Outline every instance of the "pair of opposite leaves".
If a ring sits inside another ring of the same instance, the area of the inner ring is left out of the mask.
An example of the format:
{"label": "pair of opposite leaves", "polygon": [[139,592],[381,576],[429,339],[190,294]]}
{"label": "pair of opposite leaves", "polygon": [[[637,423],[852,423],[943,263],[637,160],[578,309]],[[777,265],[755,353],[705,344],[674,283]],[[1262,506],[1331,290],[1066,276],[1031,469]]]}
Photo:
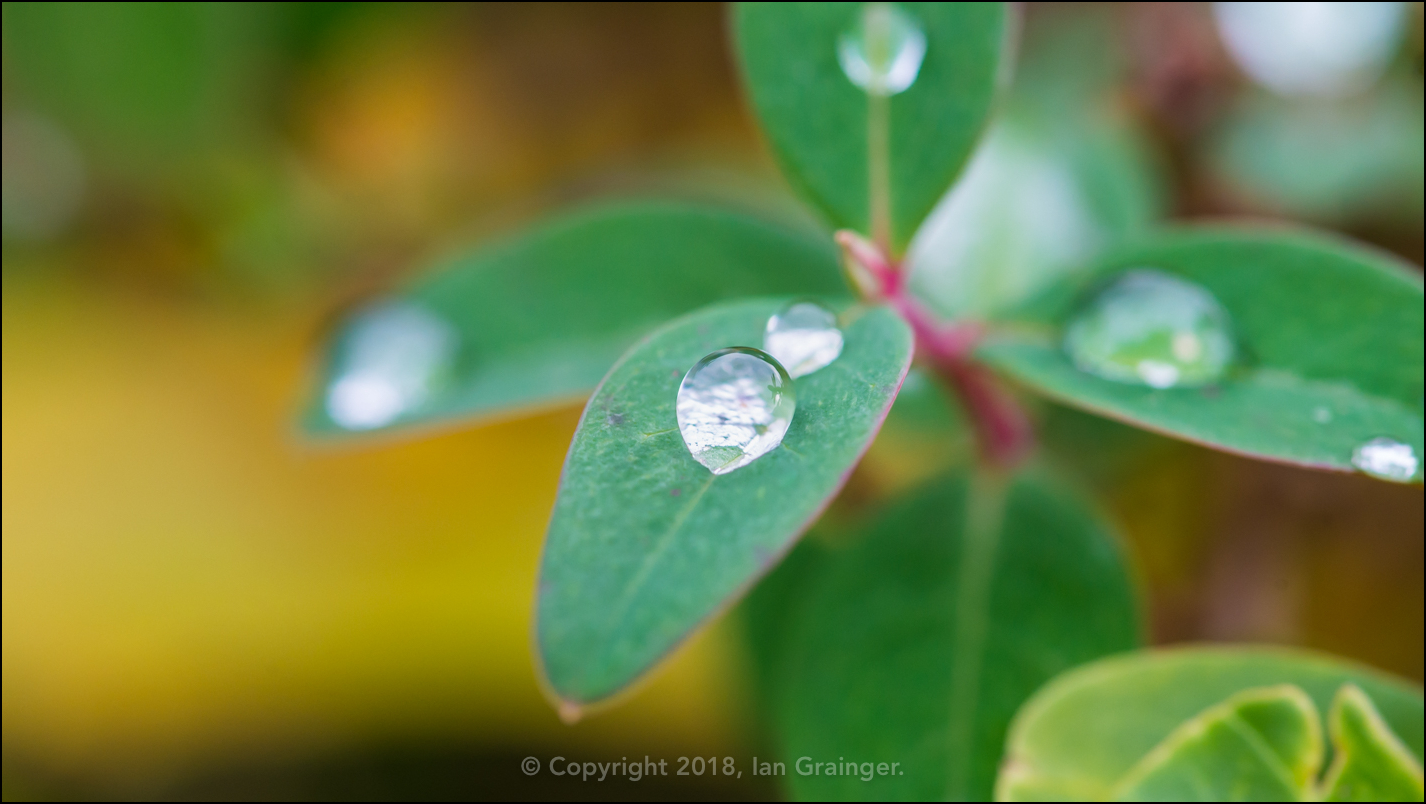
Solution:
{"label": "pair of opposite leaves", "polygon": [[[858,311],[839,370],[819,373],[784,446],[764,461],[786,463],[714,489],[672,467],[627,473],[628,466],[654,467],[674,454],[658,453],[672,418],[654,415],[636,433],[639,440],[599,439],[634,431],[631,412],[658,412],[673,396],[664,380],[656,398],[652,384],[660,371],[675,378],[709,349],[752,340],[745,324],[772,311],[757,301],[735,302],[699,312],[661,331],[627,353],[591,401],[567,465],[552,521],[541,588],[541,635],[544,649],[556,644],[583,656],[605,683],[565,685],[551,673],[559,692],[577,701],[603,697],[622,686],[773,562],[831,495],[873,434],[892,399],[910,355],[910,333],[894,314],[882,310]],[[1403,430],[1402,441],[1420,446],[1420,284],[1389,261],[1317,237],[1208,230],[1153,239],[1109,258],[1067,290],[1124,268],[1151,264],[1209,289],[1231,314],[1253,362],[1221,389],[1169,394],[1106,382],[1078,370],[1055,344],[1008,334],[989,341],[978,354],[1031,387],[1091,410],[1179,436],[1278,460],[1350,470],[1353,449],[1388,430]],[[768,275],[790,291],[820,290],[835,270],[835,257],[725,216],[677,210],[618,210],[553,227],[525,243],[498,250],[417,290],[416,297],[457,322],[461,343],[511,345],[475,355],[474,385],[442,400],[442,407],[416,412],[434,417],[578,392],[597,377],[601,356],[621,352],[637,327],[686,309],[662,278],[651,285],[646,269],[674,259],[705,264],[707,281],[688,290],[692,302],[767,291]],[[831,44],[844,32],[858,8],[754,6],[739,9],[738,38],[748,84],[770,138],[791,180],[836,223],[867,231],[867,95],[847,81]],[[916,7],[930,50],[916,82],[889,105],[893,244],[905,242],[962,164],[989,108],[1005,10],[997,5]],[[571,623],[546,622],[546,601],[566,594],[610,602],[596,628],[570,641],[544,641],[546,633],[576,636]],[[473,294],[507,298],[517,292],[549,315],[526,309],[518,318],[466,305]],[[1064,291],[1013,315],[1033,326],[1057,326],[1064,319]],[[592,254],[600,281],[561,283],[590,269]],[[598,349],[575,349],[559,337],[561,330]],[[546,670],[580,661],[546,654]],[[1325,427],[1315,416],[1329,405],[1335,420]],[[728,549],[685,542],[733,541]],[[533,262],[550,269],[542,277],[526,269]],[[664,357],[679,351],[681,366],[670,367]],[[729,540],[728,532],[763,531]]]}
{"label": "pair of opposite leaves", "polygon": [[[1324,773],[1326,754],[1318,709],[1303,689],[1291,683],[1245,690],[1210,708],[1179,726],[1107,789],[1088,784],[1078,792],[1093,800],[1142,801],[1420,801],[1424,792],[1421,763],[1393,731],[1361,688],[1349,682],[1338,689],[1327,718],[1333,757]],[[1011,758],[997,783],[998,800],[1027,801],[1065,794],[1070,784],[1065,776],[1057,780]]]}

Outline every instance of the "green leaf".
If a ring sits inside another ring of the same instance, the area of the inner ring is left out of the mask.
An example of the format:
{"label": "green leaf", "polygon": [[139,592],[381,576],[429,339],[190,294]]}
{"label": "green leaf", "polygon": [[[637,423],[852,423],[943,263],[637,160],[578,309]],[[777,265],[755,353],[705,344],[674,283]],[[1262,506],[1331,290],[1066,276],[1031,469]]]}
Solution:
{"label": "green leaf", "polygon": [[1423,773],[1421,761],[1401,741],[1382,718],[1373,703],[1359,687],[1347,683],[1338,692],[1329,717],[1329,727],[1336,757],[1323,783],[1324,801],[1423,801]]}
{"label": "green leaf", "polygon": [[[1117,250],[1084,275],[1065,282],[1015,312],[1010,323],[991,336],[976,353],[1032,389],[1075,406],[1151,430],[1241,454],[1324,469],[1351,471],[1354,449],[1381,436],[1410,446],[1419,460],[1422,455],[1423,298],[1421,277],[1390,256],[1320,234],[1290,230],[1249,231],[1226,228],[1192,228],[1166,232]],[[1219,385],[1203,388],[1159,389],[1110,381],[1078,370],[1060,347],[1060,334],[1065,324],[1101,283],[1125,269],[1154,268],[1193,281],[1211,292],[1230,314],[1241,359]]]}
{"label": "green leaf", "polygon": [[986,122],[994,99],[1007,30],[1007,10],[1002,3],[908,3],[895,5],[924,30],[926,54],[913,84],[901,94],[873,99],[850,81],[838,62],[838,39],[859,25],[863,4],[823,3],[745,3],[738,6],[734,24],[738,53],[747,89],[776,157],[793,186],[837,226],[880,236],[873,228],[870,131],[885,123],[885,147],[876,151],[888,186],[878,189],[888,201],[889,237],[895,250],[900,251],[961,170]]}
{"label": "green leaf", "polygon": [[890,308],[854,306],[840,314],[845,343],[841,356],[825,368],[796,379],[796,413],[780,447],[727,474],[714,476],[691,456],[676,425],[675,399],[683,374],[705,354],[727,346],[760,346],[767,318],[779,308],[779,300],[760,299],[726,303],[701,310],[663,327],[630,350],[609,373],[586,407],[567,459],[547,536],[541,569],[536,620],[538,650],[545,675],[556,696],[579,705],[614,694],[652,666],[778,561],[838,490],[884,420],[908,368],[913,344],[910,328]]}
{"label": "green leaf", "polygon": [[1115,801],[1290,801],[1307,800],[1323,756],[1323,743],[1318,713],[1310,698],[1293,684],[1243,691],[1182,724],[1138,763],[1118,786]]}
{"label": "green leaf", "polygon": [[1371,93],[1328,99],[1283,98],[1264,91],[1248,94],[1227,114],[1208,143],[1209,162],[1222,183],[1250,201],[1301,218],[1325,222],[1351,222],[1399,228],[1420,227],[1426,175],[1426,126],[1423,122],[1423,86],[1418,78],[1385,81]]}
{"label": "green leaf", "polygon": [[27,102],[57,116],[85,142],[87,156],[97,156],[124,171],[151,182],[153,172],[169,172],[205,149],[231,140],[236,132],[250,132],[262,85],[273,53],[278,9],[257,4],[190,3],[6,3],[3,8],[5,85],[23,90]]}
{"label": "green leaf", "polygon": [[945,317],[991,316],[1022,302],[1113,244],[1147,229],[1163,214],[1163,178],[1146,139],[1111,96],[1121,87],[1124,57],[1115,46],[1117,21],[1112,14],[1078,8],[1065,13],[1049,10],[1026,21],[1014,86],[956,184],[938,204],[916,235],[907,254],[910,287]]}
{"label": "green leaf", "polygon": [[1257,647],[1194,647],[1147,651],[1101,660],[1061,675],[1034,695],[1014,717],[996,790],[998,800],[1109,800],[1121,780],[1176,727],[1226,698],[1247,689],[1285,684],[1299,686],[1323,712],[1337,690],[1343,683],[1355,683],[1372,697],[1386,721],[1416,758],[1421,756],[1423,741],[1423,703],[1419,687],[1362,666],[1305,651]]}
{"label": "green leaf", "polygon": [[452,259],[399,294],[346,320],[332,341],[315,397],[304,418],[305,430],[319,436],[492,415],[522,407],[571,401],[587,394],[626,348],[661,322],[714,301],[768,293],[846,294],[832,245],[731,212],[677,204],[645,202],[601,206],[567,216],[519,238]]}
{"label": "green leaf", "polygon": [[946,317],[989,316],[1018,304],[1128,235],[1142,233],[1158,214],[1157,179],[1134,132],[1113,119],[1068,125],[1062,120],[1038,121],[1025,115],[1004,117],[993,127],[957,185],[936,208],[915,239],[908,254],[911,288]]}
{"label": "green leaf", "polygon": [[[830,549],[815,562],[802,562],[812,576],[799,583],[782,631],[762,630],[784,639],[773,673],[774,716],[792,791],[802,799],[919,799],[984,800],[991,792],[1007,726],[1018,705],[1054,674],[1083,662],[1140,643],[1134,596],[1116,541],[1080,498],[1039,474],[1010,479],[984,476],[942,478],[878,517],[849,546]],[[823,765],[807,776],[793,766],[802,756]],[[864,763],[872,763],[873,778],[863,782]],[[840,761],[857,764],[854,773],[844,774]],[[839,763],[833,776],[827,762]]]}

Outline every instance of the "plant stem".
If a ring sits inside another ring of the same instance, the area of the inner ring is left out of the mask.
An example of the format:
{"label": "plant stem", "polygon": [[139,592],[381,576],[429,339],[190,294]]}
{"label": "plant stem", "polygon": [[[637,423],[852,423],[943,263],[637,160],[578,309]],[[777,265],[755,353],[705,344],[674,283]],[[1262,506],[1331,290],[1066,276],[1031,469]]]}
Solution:
{"label": "plant stem", "polygon": [[1015,398],[991,371],[973,359],[972,354],[985,328],[980,323],[972,321],[943,323],[907,292],[905,273],[887,256],[887,252],[853,232],[842,230],[835,236],[856,286],[869,298],[890,304],[911,326],[916,338],[917,353],[928,361],[953,389],[972,420],[982,460],[992,467],[1009,468],[1024,458],[1033,449],[1034,437],[1030,421]]}
{"label": "plant stem", "polygon": [[868,166],[870,231],[874,242],[886,254],[891,254],[891,210],[889,164],[889,99],[886,95],[868,92]]}

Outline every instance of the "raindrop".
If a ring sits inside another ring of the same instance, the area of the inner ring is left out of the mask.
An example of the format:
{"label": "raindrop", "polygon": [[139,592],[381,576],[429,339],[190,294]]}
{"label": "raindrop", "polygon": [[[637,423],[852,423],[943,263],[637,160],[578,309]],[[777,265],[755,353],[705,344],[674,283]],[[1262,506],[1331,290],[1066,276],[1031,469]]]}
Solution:
{"label": "raindrop", "polygon": [[888,3],[869,3],[863,9],[854,29],[841,35],[837,44],[837,56],[842,69],[851,82],[871,95],[884,96],[895,95],[908,89],[916,80],[926,52],[926,37],[916,21],[905,12]]}
{"label": "raindrop", "polygon": [[1320,406],[1313,410],[1313,417],[1314,421],[1320,424],[1326,424],[1332,422],[1333,415],[1330,409],[1326,407]]}
{"label": "raindrop", "polygon": [[1212,384],[1221,378],[1234,357],[1234,348],[1229,317],[1225,309],[1208,290],[1192,282],[1155,269],[1135,269],[1120,276],[1074,317],[1065,334],[1064,348],[1079,369],[1105,379],[1157,388],[1194,387]]}
{"label": "raindrop", "polygon": [[371,309],[359,315],[347,329],[337,364],[340,368],[328,389],[325,409],[335,423],[349,430],[366,430],[383,426],[423,404],[450,368],[458,341],[455,331],[448,323],[423,308],[407,303],[391,303]]}
{"label": "raindrop", "polygon": [[790,377],[797,378],[814,372],[830,364],[841,354],[844,339],[833,312],[818,303],[810,301],[792,302],[768,319],[764,340],[764,350],[778,360],[787,370]]}
{"label": "raindrop", "polygon": [[1383,437],[1379,437],[1357,447],[1352,456],[1352,464],[1363,472],[1374,477],[1395,482],[1407,482],[1415,478],[1420,462],[1411,446]]}
{"label": "raindrop", "polygon": [[687,372],[679,388],[676,405],[677,421],[683,438],[692,456],[716,475],[725,474],[748,464],[775,448],[781,443],[795,412],[795,396],[791,380],[783,366],[772,356],[754,348],[734,347],[716,351],[704,357]]}

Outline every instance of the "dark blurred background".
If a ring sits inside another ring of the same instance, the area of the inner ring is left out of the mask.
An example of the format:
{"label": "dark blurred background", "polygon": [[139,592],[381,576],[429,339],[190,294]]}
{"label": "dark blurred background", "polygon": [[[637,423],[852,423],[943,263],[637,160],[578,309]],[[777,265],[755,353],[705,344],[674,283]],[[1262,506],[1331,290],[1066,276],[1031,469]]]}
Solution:
{"label": "dark blurred background", "polygon": [[[722,5],[3,4],[3,793],[4,798],[766,798],[779,790],[747,777],[588,783],[521,774],[519,759],[734,756],[743,764],[761,749],[734,619],[705,633],[620,707],[567,728],[540,696],[527,645],[538,548],[578,407],[402,442],[319,450],[302,445],[292,424],[317,346],[334,318],[445,253],[594,197],[650,192],[707,198],[795,215],[737,90]],[[1038,256],[1084,250],[1072,217],[1007,217],[1018,192],[1054,198],[1062,174],[1096,206],[1110,233],[1168,218],[1241,217],[1300,220],[1346,232],[1422,264],[1422,15],[1420,3],[1296,4],[1286,22],[1225,4],[1028,4],[1007,122],[971,168],[985,195],[947,204],[938,220],[987,222],[1020,249],[1004,259],[1033,275]],[[1048,407],[1039,411],[1050,455],[1092,456],[1086,477],[1122,524],[1146,591],[1154,641],[1251,640],[1306,645],[1356,658],[1419,681],[1423,674],[1423,490],[1246,461]],[[874,501],[948,461],[911,436],[912,410],[852,478],[846,505]],[[926,257],[927,293],[953,309],[958,266]],[[1009,246],[988,235],[966,249],[980,265]],[[1095,130],[1094,147],[1069,147],[1070,131]]]}

